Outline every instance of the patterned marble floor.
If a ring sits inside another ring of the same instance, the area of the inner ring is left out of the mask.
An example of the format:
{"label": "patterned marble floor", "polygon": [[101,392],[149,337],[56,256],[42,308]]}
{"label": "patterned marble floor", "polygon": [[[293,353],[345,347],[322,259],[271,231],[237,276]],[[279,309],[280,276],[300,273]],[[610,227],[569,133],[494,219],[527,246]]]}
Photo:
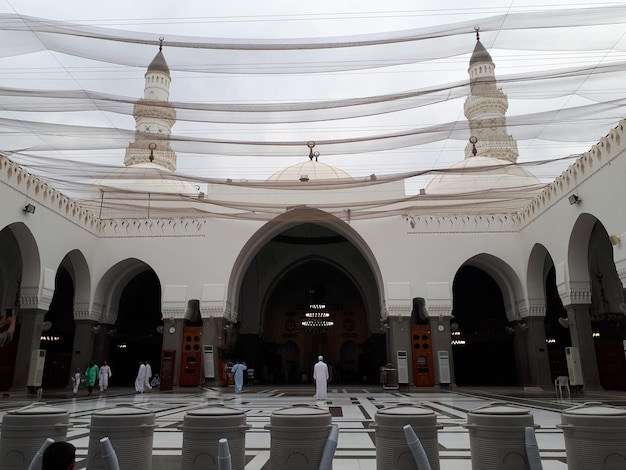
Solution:
{"label": "patterned marble floor", "polygon": [[[537,426],[536,435],[544,470],[567,470],[563,432],[556,425],[561,423],[560,411],[585,402],[593,401],[622,407],[626,407],[626,394],[617,392],[591,391],[572,395],[572,399],[560,400],[556,398],[553,390],[493,389],[459,389],[451,390],[419,389],[382,390],[374,387],[329,388],[328,401],[316,403],[311,387],[290,387],[268,388],[254,386],[243,389],[245,393],[234,395],[231,388],[180,388],[166,392],[153,391],[139,395],[128,389],[120,388],[110,389],[106,395],[81,396],[74,398],[71,393],[61,391],[44,393],[39,400],[50,406],[66,409],[70,414],[68,438],[78,449],[78,469],[85,467],[89,440],[89,425],[94,411],[126,404],[143,407],[155,413],[157,427],[154,431],[153,454],[153,470],[177,470],[181,469],[182,425],[186,412],[217,403],[245,411],[246,423],[251,426],[246,435],[246,470],[269,470],[270,448],[270,431],[266,428],[274,411],[298,404],[306,404],[328,409],[340,430],[338,444],[333,463],[334,470],[376,470],[375,431],[370,428],[379,409],[402,403],[411,403],[435,411],[439,425],[438,438],[441,470],[471,470],[469,432],[463,425],[469,411],[498,401],[529,410]],[[10,392],[0,398],[0,419],[6,412],[37,402],[37,396]]]}

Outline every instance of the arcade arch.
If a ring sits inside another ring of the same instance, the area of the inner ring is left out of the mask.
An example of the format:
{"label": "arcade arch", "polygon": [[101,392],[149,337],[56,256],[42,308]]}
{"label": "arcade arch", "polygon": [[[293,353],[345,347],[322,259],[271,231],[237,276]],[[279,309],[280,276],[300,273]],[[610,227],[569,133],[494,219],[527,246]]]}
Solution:
{"label": "arcade arch", "polygon": [[[241,285],[235,326],[238,331],[236,342],[226,354],[232,357],[240,357],[256,370],[260,379],[295,382],[309,380],[316,357],[320,354],[340,373],[343,381],[377,380],[377,367],[385,362],[385,337],[380,331],[380,306],[382,302],[377,287],[379,283],[369,262],[353,242],[329,225],[305,222],[298,224],[285,224],[280,232],[269,232],[273,236],[258,248],[247,266]],[[356,344],[350,351],[357,351],[348,358],[340,352],[347,341]],[[289,361],[283,354],[289,350]]]}

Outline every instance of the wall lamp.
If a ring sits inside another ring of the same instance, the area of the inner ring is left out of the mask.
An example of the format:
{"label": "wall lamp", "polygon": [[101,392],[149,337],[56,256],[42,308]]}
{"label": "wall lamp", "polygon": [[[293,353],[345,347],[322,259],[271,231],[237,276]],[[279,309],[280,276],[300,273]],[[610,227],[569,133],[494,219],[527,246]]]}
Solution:
{"label": "wall lamp", "polygon": [[575,194],[573,194],[568,197],[568,200],[571,205],[577,205],[581,203],[581,199]]}
{"label": "wall lamp", "polygon": [[27,213],[34,214],[35,212],[36,206],[33,206],[35,205],[28,203],[23,209],[23,211]]}

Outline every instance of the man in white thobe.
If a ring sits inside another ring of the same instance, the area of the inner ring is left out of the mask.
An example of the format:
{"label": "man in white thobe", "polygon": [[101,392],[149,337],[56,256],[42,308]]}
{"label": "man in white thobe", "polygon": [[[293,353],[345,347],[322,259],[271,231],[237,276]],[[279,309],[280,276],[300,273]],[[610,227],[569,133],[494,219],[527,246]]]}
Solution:
{"label": "man in white thobe", "polygon": [[313,374],[313,378],[316,385],[316,391],[315,398],[318,400],[326,400],[327,396],[327,384],[329,377],[329,373],[327,365],[323,361],[323,356],[320,355],[318,358],[318,363],[315,364]]}
{"label": "man in white thobe", "polygon": [[150,390],[153,387],[150,384],[150,380],[152,376],[152,370],[150,365],[148,361],[145,361],[145,367],[146,371],[145,374],[145,378],[144,389]]}
{"label": "man in white thobe", "polygon": [[144,363],[140,361],[140,364],[137,377],[135,381],[135,388],[137,393],[143,393],[144,391],[146,372],[146,367]]}
{"label": "man in white thobe", "polygon": [[103,365],[100,367],[99,372],[100,375],[99,380],[100,392],[106,392],[108,385],[109,378],[111,377],[111,369],[108,364],[107,360],[104,360]]}

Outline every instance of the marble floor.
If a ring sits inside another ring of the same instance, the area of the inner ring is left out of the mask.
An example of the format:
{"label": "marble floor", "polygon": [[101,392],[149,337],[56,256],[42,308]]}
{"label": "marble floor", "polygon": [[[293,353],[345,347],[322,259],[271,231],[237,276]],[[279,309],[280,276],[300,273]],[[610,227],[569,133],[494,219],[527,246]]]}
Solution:
{"label": "marble floor", "polygon": [[339,426],[339,439],[333,462],[334,470],[375,470],[376,466],[375,430],[371,428],[378,410],[402,403],[410,403],[436,412],[439,427],[437,435],[441,470],[471,470],[469,433],[463,425],[469,411],[495,403],[502,403],[528,410],[537,426],[536,435],[544,470],[567,470],[564,435],[557,425],[561,423],[561,411],[586,402],[597,402],[626,408],[626,392],[586,391],[572,395],[571,399],[557,399],[553,390],[527,389],[480,389],[458,388],[451,390],[409,388],[396,390],[385,390],[375,387],[329,387],[328,398],[324,403],[314,400],[312,387],[302,386],[268,388],[260,386],[245,387],[243,393],[235,395],[231,388],[178,388],[165,392],[153,390],[143,394],[136,394],[128,388],[112,388],[105,394],[94,393],[92,397],[81,391],[76,399],[71,392],[58,391],[46,392],[38,399],[36,395],[9,392],[0,397],[0,419],[8,411],[18,409],[38,401],[50,406],[67,410],[71,416],[67,439],[78,448],[78,469],[85,467],[89,440],[89,425],[94,411],[121,405],[139,406],[154,412],[157,426],[154,430],[152,468],[160,470],[180,469],[183,433],[181,428],[186,412],[219,403],[245,412],[246,424],[250,426],[245,436],[245,448],[246,470],[269,470],[270,448],[270,431],[266,428],[274,411],[301,404],[321,407],[331,412],[332,423]]}

